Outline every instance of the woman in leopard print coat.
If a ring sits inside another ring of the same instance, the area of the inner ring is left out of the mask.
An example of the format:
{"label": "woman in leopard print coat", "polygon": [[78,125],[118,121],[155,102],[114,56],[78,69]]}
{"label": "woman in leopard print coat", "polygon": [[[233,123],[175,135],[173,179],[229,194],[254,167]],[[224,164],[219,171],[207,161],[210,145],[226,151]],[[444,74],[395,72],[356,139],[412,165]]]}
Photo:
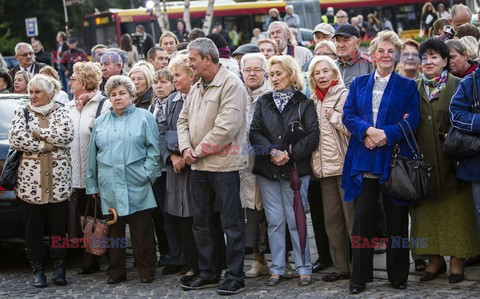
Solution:
{"label": "woman in leopard print coat", "polygon": [[43,237],[47,231],[52,240],[49,254],[54,260],[54,269],[53,282],[58,285],[65,285],[65,260],[67,252],[67,248],[57,248],[63,243],[55,244],[54,239],[66,238],[67,210],[67,201],[71,193],[71,169],[69,145],[73,139],[74,134],[72,121],[67,111],[52,99],[60,87],[59,81],[42,75],[35,75],[27,87],[30,95],[30,103],[26,104],[27,114],[22,107],[17,110],[13,117],[9,133],[9,140],[11,148],[24,152],[19,165],[17,183],[15,190],[17,197],[21,199],[23,211],[23,220],[25,228],[25,246],[26,254],[32,265],[34,276],[34,286],[39,287],[46,287],[46,281],[43,268],[43,259],[45,255]]}

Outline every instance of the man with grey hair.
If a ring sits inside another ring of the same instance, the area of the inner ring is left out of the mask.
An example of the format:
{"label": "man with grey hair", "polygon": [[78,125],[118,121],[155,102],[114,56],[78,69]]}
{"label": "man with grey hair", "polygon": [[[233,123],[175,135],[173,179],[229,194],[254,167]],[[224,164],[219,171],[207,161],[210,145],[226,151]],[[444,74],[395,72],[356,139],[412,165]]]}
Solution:
{"label": "man with grey hair", "polygon": [[312,52],[308,49],[304,47],[296,46],[292,45],[291,39],[293,38],[287,24],[283,22],[275,21],[270,24],[268,28],[268,36],[276,42],[278,46],[278,55],[287,55],[292,56],[302,69],[313,56]]}
{"label": "man with grey hair", "polygon": [[98,44],[91,48],[91,50],[92,62],[96,62],[100,63],[101,59],[101,56],[104,54],[108,47],[106,45],[102,44]]}
{"label": "man with grey hair", "polygon": [[472,18],[472,13],[469,7],[462,4],[453,5],[450,18],[448,18],[449,25],[444,26],[444,34],[437,38],[443,41],[446,41],[454,38],[456,32],[459,27],[464,24],[470,23]]}
{"label": "man with grey hair", "polygon": [[105,85],[109,78],[115,75],[124,75],[122,70],[123,64],[122,58],[118,53],[111,51],[110,52],[106,51],[101,57],[100,61],[102,73],[103,77],[102,76],[102,81],[98,89],[106,96],[105,91]]}
{"label": "man with grey hair", "polygon": [[348,14],[347,12],[343,10],[339,10],[336,15],[337,23],[334,27],[334,29],[338,29],[339,27],[343,25],[348,24],[349,18],[348,19]]}
{"label": "man with grey hair", "polygon": [[[247,156],[241,153],[242,148],[246,143],[246,107],[248,96],[240,78],[219,64],[219,54],[214,42],[207,38],[199,38],[188,45],[189,65],[199,79],[191,88],[179,117],[177,125],[179,148],[185,162],[191,166],[191,192],[193,208],[193,231],[198,251],[198,265],[200,273],[189,281],[182,280],[182,289],[187,290],[194,290],[218,286],[222,269],[221,264],[225,262],[220,259],[220,248],[225,241],[217,236],[219,225],[227,237],[226,254],[227,270],[224,281],[217,292],[223,295],[239,293],[245,289],[244,278],[244,221],[240,197],[240,185],[239,170],[247,166]],[[220,221],[216,220],[216,212],[220,214]]]}
{"label": "man with grey hair", "polygon": [[[35,56],[33,48],[30,44],[24,42],[16,43],[15,50],[15,57],[19,64],[8,71],[11,78],[14,79],[17,72],[21,70],[24,70],[30,73],[32,76],[39,73],[40,69],[46,65],[44,64],[35,62]],[[10,91],[13,92],[13,84]]]}

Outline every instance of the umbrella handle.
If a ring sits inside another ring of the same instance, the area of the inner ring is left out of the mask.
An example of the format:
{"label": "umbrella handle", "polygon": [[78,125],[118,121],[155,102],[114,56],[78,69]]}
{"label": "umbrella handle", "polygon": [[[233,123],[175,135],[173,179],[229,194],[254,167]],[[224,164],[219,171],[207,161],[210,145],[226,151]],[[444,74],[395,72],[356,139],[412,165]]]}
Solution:
{"label": "umbrella handle", "polygon": [[113,219],[107,222],[108,225],[110,226],[116,224],[118,220],[118,216],[117,212],[114,208],[110,208],[107,210],[113,214]]}

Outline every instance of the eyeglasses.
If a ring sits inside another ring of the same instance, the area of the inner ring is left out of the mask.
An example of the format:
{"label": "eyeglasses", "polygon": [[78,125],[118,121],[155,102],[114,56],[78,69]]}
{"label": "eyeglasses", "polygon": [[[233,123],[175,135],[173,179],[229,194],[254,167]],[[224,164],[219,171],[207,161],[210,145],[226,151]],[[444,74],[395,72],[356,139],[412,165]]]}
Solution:
{"label": "eyeglasses", "polygon": [[34,53],[32,52],[29,52],[21,54],[16,54],[23,57],[32,56],[33,56]]}
{"label": "eyeglasses", "polygon": [[314,54],[317,56],[326,56],[335,57],[336,59],[337,55],[335,53],[331,52],[323,53],[319,52]]}
{"label": "eyeglasses", "polygon": [[254,74],[259,74],[264,72],[264,70],[260,68],[253,68],[255,69],[249,68],[247,68],[243,70],[243,73],[246,74],[250,74],[252,71],[256,73]]}

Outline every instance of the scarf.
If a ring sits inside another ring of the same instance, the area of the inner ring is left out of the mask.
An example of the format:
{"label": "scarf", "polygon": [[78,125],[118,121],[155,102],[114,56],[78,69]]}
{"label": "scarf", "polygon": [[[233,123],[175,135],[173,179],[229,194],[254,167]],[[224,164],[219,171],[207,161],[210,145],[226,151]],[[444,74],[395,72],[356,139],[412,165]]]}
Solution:
{"label": "scarf", "polygon": [[284,108],[288,102],[293,96],[297,90],[295,87],[290,87],[289,89],[281,90],[274,90],[272,94],[275,103],[277,108],[282,113]]}
{"label": "scarf", "polygon": [[58,103],[56,106],[56,102],[53,100],[52,100],[47,104],[39,107],[31,105],[31,103],[29,103],[27,104],[27,108],[31,111],[45,116],[49,114],[50,112],[58,107]]}
{"label": "scarf", "polygon": [[[428,97],[429,102],[430,101],[435,97],[443,90],[446,85],[447,77],[448,79],[448,74],[447,70],[443,70],[441,74],[436,77],[431,79],[423,75],[423,81],[424,87]],[[432,92],[430,88],[430,87],[434,88]]]}
{"label": "scarf", "polygon": [[218,48],[219,53],[219,57],[222,58],[229,58],[231,57],[231,53],[230,49],[226,46]]}
{"label": "scarf", "polygon": [[318,99],[319,99],[322,103],[324,99],[330,88],[338,84],[338,80],[332,80],[329,86],[323,91],[317,86],[319,85],[315,85],[315,92]]}
{"label": "scarf", "polygon": [[155,119],[157,124],[157,127],[160,128],[160,123],[166,119],[166,113],[165,108],[167,101],[166,101],[168,97],[162,99],[159,97],[158,96],[155,100],[154,105],[155,106],[154,111],[156,110],[156,114],[154,116]]}

